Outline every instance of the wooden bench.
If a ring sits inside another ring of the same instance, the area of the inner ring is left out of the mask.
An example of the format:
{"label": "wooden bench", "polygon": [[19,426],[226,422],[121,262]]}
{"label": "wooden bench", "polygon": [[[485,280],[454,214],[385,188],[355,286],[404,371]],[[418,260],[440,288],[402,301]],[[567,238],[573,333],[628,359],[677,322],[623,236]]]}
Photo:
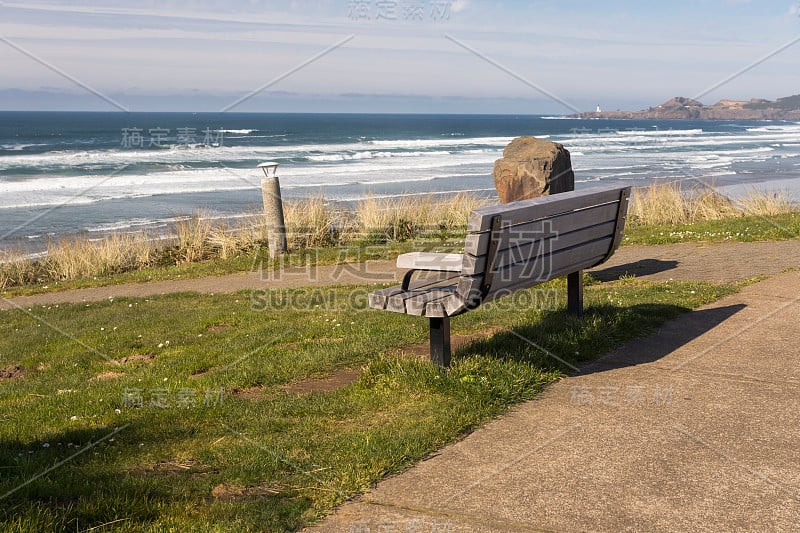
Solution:
{"label": "wooden bench", "polygon": [[[470,213],[463,255],[417,252],[399,255],[397,267],[409,269],[400,285],[372,292],[369,296],[370,307],[400,313],[428,317],[430,322],[430,356],[435,363],[448,367],[450,360],[450,318],[475,309],[483,303],[562,276],[568,276],[568,312],[580,315],[583,308],[582,270],[601,264],[611,256],[620,244],[631,188],[597,187],[477,209]],[[427,273],[422,279],[412,279],[419,273]]]}

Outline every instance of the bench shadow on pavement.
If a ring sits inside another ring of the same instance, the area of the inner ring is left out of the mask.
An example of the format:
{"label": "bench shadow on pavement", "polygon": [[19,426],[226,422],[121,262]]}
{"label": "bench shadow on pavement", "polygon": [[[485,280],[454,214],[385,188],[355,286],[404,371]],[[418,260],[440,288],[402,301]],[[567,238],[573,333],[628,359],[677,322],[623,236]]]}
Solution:
{"label": "bench shadow on pavement", "polygon": [[[557,370],[573,375],[583,375],[657,361],[719,325],[746,307],[743,303],[693,311],[678,306],[666,304],[640,304],[623,309],[612,305],[591,306],[587,308],[583,319],[574,318],[561,311],[545,313],[541,320],[534,323],[516,326],[512,330],[500,332],[489,338],[470,343],[457,351],[456,359],[474,354],[533,363],[543,371]],[[563,335],[576,340],[580,350],[590,351],[593,346],[609,346],[609,351],[595,359],[567,353],[555,347],[558,337]],[[592,324],[599,320],[604,325],[598,328]],[[640,331],[639,336],[631,331]]]}
{"label": "bench shadow on pavement", "polygon": [[633,262],[614,266],[599,270],[590,270],[589,273],[595,279],[602,282],[607,282],[616,280],[625,275],[645,276],[659,273],[677,268],[679,261],[671,260],[666,261],[654,259],[643,259]]}
{"label": "bench shadow on pavement", "polygon": [[665,326],[659,333],[631,342],[616,349],[594,361],[581,366],[579,374],[583,375],[652,362],[659,360],[721,324],[747,306],[743,304],[736,304],[694,311],[684,314]]}

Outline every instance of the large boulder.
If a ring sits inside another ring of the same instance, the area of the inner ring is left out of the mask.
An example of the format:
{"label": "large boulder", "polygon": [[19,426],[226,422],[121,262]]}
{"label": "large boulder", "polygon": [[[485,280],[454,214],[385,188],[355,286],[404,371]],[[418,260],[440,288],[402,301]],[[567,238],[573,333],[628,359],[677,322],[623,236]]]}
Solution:
{"label": "large boulder", "polygon": [[528,136],[515,138],[504,150],[503,158],[496,161],[494,167],[494,183],[501,201],[505,203],[574,190],[574,177],[569,152],[561,144]]}

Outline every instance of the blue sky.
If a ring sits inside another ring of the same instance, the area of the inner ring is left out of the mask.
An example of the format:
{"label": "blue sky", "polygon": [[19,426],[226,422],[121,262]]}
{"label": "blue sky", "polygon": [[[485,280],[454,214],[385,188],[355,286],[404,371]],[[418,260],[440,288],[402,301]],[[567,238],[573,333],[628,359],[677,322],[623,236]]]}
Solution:
{"label": "blue sky", "polygon": [[419,0],[315,1],[268,2],[264,1],[88,1],[28,0],[0,2],[0,109],[41,109],[217,111],[241,100],[231,111],[530,113],[560,114],[592,109],[640,109],[678,95],[696,97],[708,105],[720,99],[775,98],[799,93],[800,37],[799,0],[704,0],[661,2]]}

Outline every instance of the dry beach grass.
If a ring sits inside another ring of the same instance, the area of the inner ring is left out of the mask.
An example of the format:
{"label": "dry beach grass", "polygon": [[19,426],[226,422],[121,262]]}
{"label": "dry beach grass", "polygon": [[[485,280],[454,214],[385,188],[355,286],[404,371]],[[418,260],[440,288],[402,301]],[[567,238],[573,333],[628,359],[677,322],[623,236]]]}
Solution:
{"label": "dry beach grass", "polygon": [[708,220],[717,220],[742,216],[772,216],[792,212],[794,207],[787,192],[764,192],[752,189],[745,195],[735,201],[721,194],[709,186],[699,186],[692,188],[683,188],[676,181],[662,184],[657,183],[647,187],[634,189],[633,200],[630,211],[630,215],[635,223],[646,225],[677,224]]}

